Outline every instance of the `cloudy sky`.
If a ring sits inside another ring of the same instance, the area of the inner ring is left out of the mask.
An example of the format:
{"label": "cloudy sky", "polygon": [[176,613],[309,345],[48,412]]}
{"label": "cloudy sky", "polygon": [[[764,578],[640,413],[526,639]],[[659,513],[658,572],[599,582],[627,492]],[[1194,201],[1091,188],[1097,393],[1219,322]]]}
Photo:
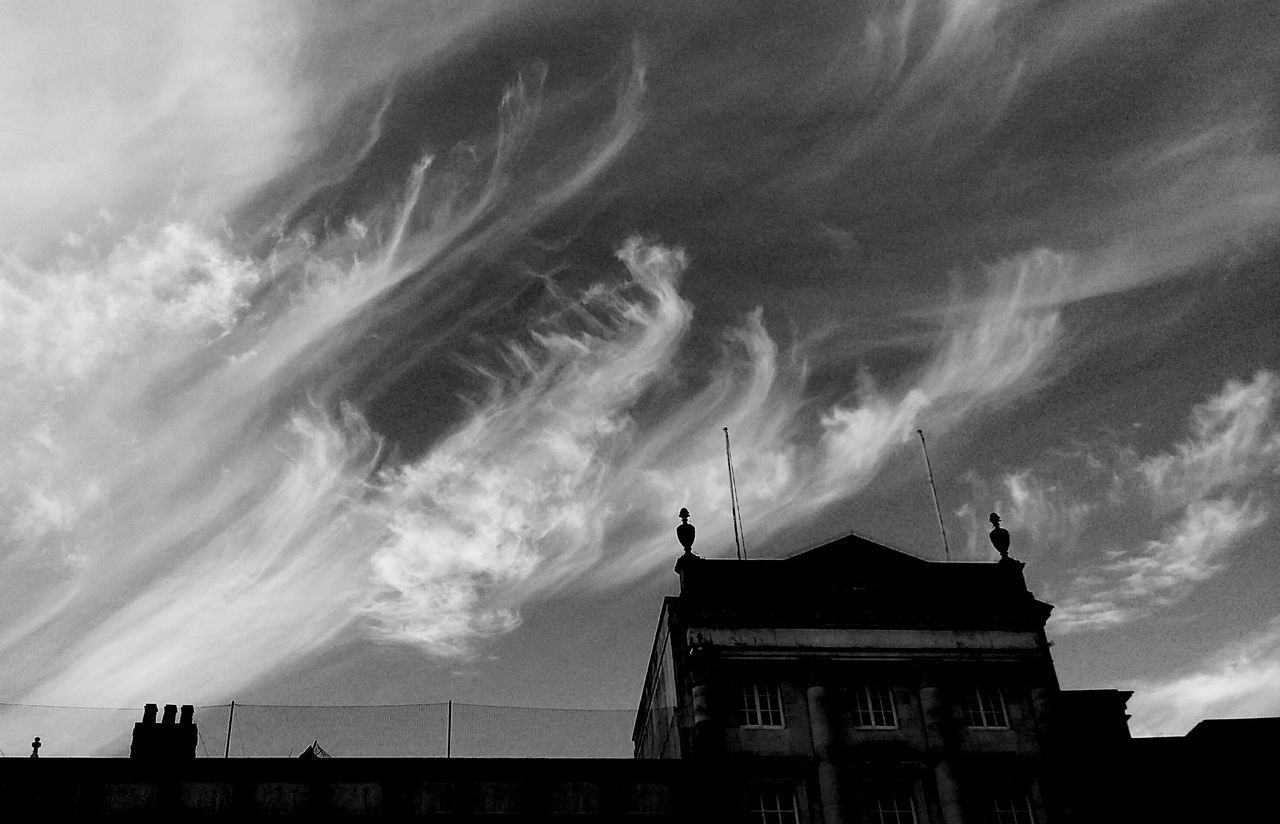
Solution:
{"label": "cloudy sky", "polygon": [[749,554],[778,557],[852,531],[929,558],[943,558],[915,430],[925,428],[955,558],[991,561],[985,515],[1000,511],[1034,591],[1057,607],[1049,629],[1065,687],[1130,687],[1136,733],[1181,733],[1203,716],[1280,714],[1280,324],[1280,16],[1270,0],[1211,3],[1171,0],[844,0],[804,5],[772,3],[456,2],[304,5],[9,2],[0,7],[0,649],[0,702],[128,707],[157,702],[375,703],[447,700],[583,707],[634,706],[661,596],[674,590],[675,511],[690,508],[702,555],[733,555],[721,427],[731,427]]}

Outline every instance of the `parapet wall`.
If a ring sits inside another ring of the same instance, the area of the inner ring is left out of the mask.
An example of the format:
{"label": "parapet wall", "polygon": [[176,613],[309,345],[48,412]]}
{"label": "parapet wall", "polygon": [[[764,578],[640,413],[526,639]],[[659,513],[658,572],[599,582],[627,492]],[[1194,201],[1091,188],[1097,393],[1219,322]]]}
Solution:
{"label": "parapet wall", "polygon": [[606,820],[625,820],[634,816],[650,822],[694,821],[697,797],[688,766],[670,762],[605,759],[209,759],[164,766],[125,759],[40,759],[0,759],[0,807],[9,818],[125,816],[172,818],[224,816],[238,820],[286,816],[375,815],[406,817],[428,816],[435,821],[464,820],[494,814],[509,822],[601,816]]}

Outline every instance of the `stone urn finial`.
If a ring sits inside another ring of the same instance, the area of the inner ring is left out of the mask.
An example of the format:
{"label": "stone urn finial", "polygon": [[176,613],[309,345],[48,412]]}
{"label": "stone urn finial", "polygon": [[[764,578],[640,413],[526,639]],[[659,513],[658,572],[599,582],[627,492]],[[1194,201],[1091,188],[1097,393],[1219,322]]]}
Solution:
{"label": "stone urn finial", "polygon": [[690,514],[686,508],[682,508],[679,512],[679,516],[682,522],[676,529],[677,537],[685,553],[690,553],[695,539],[696,528],[688,522]]}
{"label": "stone urn finial", "polygon": [[1007,559],[1010,542],[1010,535],[1008,531],[1000,526],[1001,520],[1000,516],[995,513],[991,513],[989,519],[993,527],[989,534],[989,538],[992,544],[998,552],[1002,560]]}

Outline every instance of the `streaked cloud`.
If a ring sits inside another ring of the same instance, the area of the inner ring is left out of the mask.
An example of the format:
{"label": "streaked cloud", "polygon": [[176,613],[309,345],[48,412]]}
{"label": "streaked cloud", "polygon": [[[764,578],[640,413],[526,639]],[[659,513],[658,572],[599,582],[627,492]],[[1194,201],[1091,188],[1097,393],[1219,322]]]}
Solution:
{"label": "streaked cloud", "polygon": [[[1079,351],[1104,345],[1091,310],[1121,310],[1135,335],[1167,320],[1132,293],[1255,260],[1280,222],[1280,164],[1267,138],[1274,118],[1248,80],[1260,46],[1217,72],[1095,83],[1093,60],[1114,47],[1113,14],[1141,32],[1167,4],[1075,3],[1039,18],[1036,3],[911,1],[848,7],[779,33],[719,8],[677,6],[648,22],[567,5],[381,3],[335,11],[325,6],[123,5],[108,12],[53,5],[11,10],[1,35],[0,312],[0,586],[0,697],[42,703],[141,703],[162,688],[184,701],[214,701],[344,639],[371,638],[453,661],[483,654],[487,640],[519,626],[522,610],[570,586],[613,592],[670,565],[675,510],[693,508],[702,553],[728,551],[722,426],[732,430],[749,542],[760,553],[792,549],[779,538],[816,521],[855,529],[832,512],[876,483],[922,427],[962,444],[976,423],[1006,424],[1080,367]],[[1275,503],[1255,487],[1280,461],[1275,409],[1280,381],[1267,369],[1196,406],[1186,440],[1149,457],[1116,445],[1081,482],[996,447],[988,500],[1039,545],[1087,543],[1090,520],[1113,506],[1143,511],[1097,561],[1077,546],[1058,629],[1113,627],[1174,603],[1229,564],[1232,548],[1264,522]],[[1159,90],[1178,103],[1113,128],[1105,107],[1151,98]],[[986,508],[968,507],[970,557],[984,557]],[[1215,50],[1210,36],[1187,47],[1192,60]],[[767,60],[744,42],[777,47]]]}
{"label": "streaked cloud", "polygon": [[1188,505],[1179,521],[1166,529],[1160,539],[1146,541],[1135,551],[1112,550],[1107,553],[1108,560],[1079,574],[1073,582],[1066,599],[1058,604],[1052,618],[1054,628],[1059,634],[1084,629],[1104,629],[1147,616],[1182,599],[1198,584],[1220,572],[1226,565],[1226,554],[1246,535],[1266,522],[1268,515],[1256,502],[1225,498],[1196,501]]}
{"label": "streaked cloud", "polygon": [[1219,393],[1193,409],[1190,422],[1191,436],[1167,453],[1147,457],[1137,463],[1136,468],[1159,510],[1173,509],[1221,491],[1236,488],[1275,469],[1280,463],[1280,428],[1276,420],[1280,397],[1280,375],[1264,371],[1256,374],[1251,381],[1228,380]]}
{"label": "streaked cloud", "polygon": [[473,638],[514,627],[518,608],[530,593],[545,591],[596,562],[603,550],[603,534],[611,512],[611,474],[636,432],[629,412],[641,395],[665,374],[690,323],[691,311],[675,290],[686,263],[682,252],[644,245],[635,238],[618,252],[641,296],[628,299],[618,290],[592,289],[570,310],[577,319],[604,318],[578,336],[558,329],[535,334],[529,347],[509,350],[509,374],[465,425],[431,449],[426,458],[395,471],[382,495],[394,539],[374,552],[372,563],[382,588],[369,608],[381,633],[396,640],[415,642],[440,655],[465,652]]}
{"label": "streaked cloud", "polygon": [[1132,714],[1131,729],[1136,735],[1182,735],[1201,720],[1208,718],[1233,718],[1275,715],[1280,712],[1280,618],[1274,618],[1264,627],[1191,666],[1179,667],[1168,677],[1138,680],[1125,685],[1136,692],[1128,705]]}
{"label": "streaked cloud", "polygon": [[[17,666],[2,679],[5,692],[38,704],[139,703],[160,683],[196,702],[215,699],[354,630],[378,588],[394,578],[374,556],[432,515],[453,483],[458,517],[486,518],[479,484],[453,474],[423,493],[421,480],[446,462],[448,450],[379,471],[384,442],[345,396],[336,361],[357,344],[379,340],[369,326],[413,307],[416,292],[458,271],[478,247],[497,248],[585,186],[608,165],[635,130],[644,66],[624,67],[613,110],[539,171],[542,187],[531,195],[511,167],[530,131],[542,127],[546,88],[518,77],[495,114],[491,141],[462,158],[477,176],[464,187],[451,184],[455,160],[420,157],[388,202],[320,237],[302,227],[257,256],[244,252],[229,231],[185,223],[145,222],[124,234],[108,222],[62,243],[50,259],[10,254],[3,259],[0,311],[7,333],[0,341],[0,370],[9,389],[0,400],[7,451],[0,480],[0,564],[7,584],[0,646]],[[509,547],[497,547],[492,566],[475,553],[478,537],[429,569],[442,600],[430,604],[440,644],[413,637],[434,652],[457,652],[495,622],[464,593],[474,577],[491,583],[530,572],[529,563]],[[586,382],[608,379],[609,370],[582,369],[578,341],[549,327],[536,346],[555,357],[543,381],[552,385],[577,368]],[[550,400],[571,405],[541,422],[570,419],[594,432],[598,425],[568,382]],[[589,290],[581,306],[566,305],[575,323],[589,320],[588,304],[626,314],[640,309]],[[464,450],[495,430],[478,424],[449,442]],[[574,465],[562,442],[546,442],[540,456]],[[637,342],[602,326],[597,335],[615,347]],[[504,425],[532,409],[527,405],[497,415]],[[439,308],[441,323],[466,323]],[[513,381],[520,353],[508,348]],[[607,396],[623,384],[602,386]]]}
{"label": "streaked cloud", "polygon": [[988,268],[986,294],[973,302],[959,303],[948,318],[942,334],[942,345],[914,381],[895,393],[882,392],[865,383],[858,404],[836,406],[823,419],[822,444],[826,452],[825,481],[836,489],[853,478],[865,484],[891,449],[908,441],[926,417],[933,428],[947,427],[978,406],[1012,398],[1033,385],[1053,351],[1061,331],[1058,302],[1073,273],[1073,260],[1046,250],[1036,250]]}
{"label": "streaked cloud", "polygon": [[[1018,557],[1034,552],[1033,558],[1042,558],[1047,554],[1073,551],[1092,512],[1098,507],[1097,503],[1078,499],[1063,485],[1042,479],[1029,468],[1005,474],[994,491],[975,475],[970,474],[970,497],[990,501],[990,507],[1018,531],[1020,540]],[[981,511],[972,503],[966,502],[956,510],[955,515],[961,521],[966,534],[965,555],[972,559],[990,559],[994,551],[988,543],[987,534],[990,528],[988,511]]]}
{"label": "streaked cloud", "polygon": [[1057,632],[1108,628],[1146,616],[1183,598],[1198,584],[1223,570],[1229,552],[1242,538],[1266,522],[1271,510],[1249,487],[1253,482],[1280,467],[1280,428],[1277,424],[1276,406],[1280,399],[1280,381],[1274,373],[1261,371],[1251,381],[1227,380],[1220,392],[1193,408],[1190,425],[1191,435],[1166,452],[1139,459],[1130,449],[1118,453],[1120,486],[1107,492],[1112,498],[1141,500],[1158,522],[1174,519],[1162,528],[1160,537],[1139,542],[1136,547],[1107,546],[1101,563],[1083,562],[1051,618]]}
{"label": "streaked cloud", "polygon": [[[726,424],[746,448],[738,466],[749,534],[758,541],[866,487],[888,455],[909,441],[922,414],[943,429],[977,406],[998,401],[1013,387],[1033,383],[1056,341],[1057,315],[1049,296],[1061,281],[1063,259],[1041,250],[991,268],[987,292],[958,310],[943,332],[943,343],[912,384],[883,390],[865,378],[854,403],[835,405],[819,418],[817,430],[808,432],[794,419],[808,405],[802,373],[779,367],[777,349],[755,313],[728,336],[707,388],[672,405],[674,412],[640,427],[632,413],[646,393],[669,397],[665,383],[691,325],[693,311],[675,289],[689,262],[683,252],[631,240],[618,252],[639,292],[592,289],[573,312],[606,319],[584,335],[554,330],[536,333],[531,346],[511,350],[508,373],[463,427],[395,476],[391,494],[399,501],[390,512],[397,539],[378,551],[373,562],[386,588],[369,609],[382,634],[442,653],[463,651],[473,637],[515,626],[519,604],[547,595],[572,578],[585,575],[588,585],[611,587],[647,574],[670,559],[671,501],[684,501],[714,512],[727,502],[719,424]],[[698,546],[716,549],[729,545],[725,523],[703,521]]]}
{"label": "streaked cloud", "polygon": [[[457,36],[482,24],[491,14],[491,4],[390,4],[351,10],[350,17],[331,15],[315,4],[192,2],[179,7],[152,0],[130,0],[107,8],[68,2],[7,5],[0,15],[0,119],[7,125],[0,139],[0,225],[8,245],[21,241],[26,249],[43,253],[51,242],[78,233],[100,212],[130,231],[137,221],[170,218],[217,222],[263,183],[319,148],[317,140],[352,94],[382,82],[409,62],[425,61],[453,47]],[[383,48],[365,48],[377,36]]]}

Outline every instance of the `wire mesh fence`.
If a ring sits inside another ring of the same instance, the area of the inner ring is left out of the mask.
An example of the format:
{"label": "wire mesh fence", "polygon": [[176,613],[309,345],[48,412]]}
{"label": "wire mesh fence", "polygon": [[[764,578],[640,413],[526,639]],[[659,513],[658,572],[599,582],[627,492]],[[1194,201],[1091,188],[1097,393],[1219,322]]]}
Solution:
{"label": "wire mesh fence", "polygon": [[[633,709],[565,709],[495,706],[452,702],[369,706],[316,706],[234,704],[195,707],[196,758],[251,757],[297,757],[316,740],[327,753],[335,757],[572,758],[626,758],[632,756]],[[29,757],[34,736],[41,736],[40,757],[128,757],[134,723],[142,719],[142,708],[98,708],[0,704],[0,756]]]}
{"label": "wire mesh fence", "polygon": [[453,703],[452,710],[451,756],[456,757],[630,757],[632,753],[631,735],[635,710],[592,710],[507,707]]}

